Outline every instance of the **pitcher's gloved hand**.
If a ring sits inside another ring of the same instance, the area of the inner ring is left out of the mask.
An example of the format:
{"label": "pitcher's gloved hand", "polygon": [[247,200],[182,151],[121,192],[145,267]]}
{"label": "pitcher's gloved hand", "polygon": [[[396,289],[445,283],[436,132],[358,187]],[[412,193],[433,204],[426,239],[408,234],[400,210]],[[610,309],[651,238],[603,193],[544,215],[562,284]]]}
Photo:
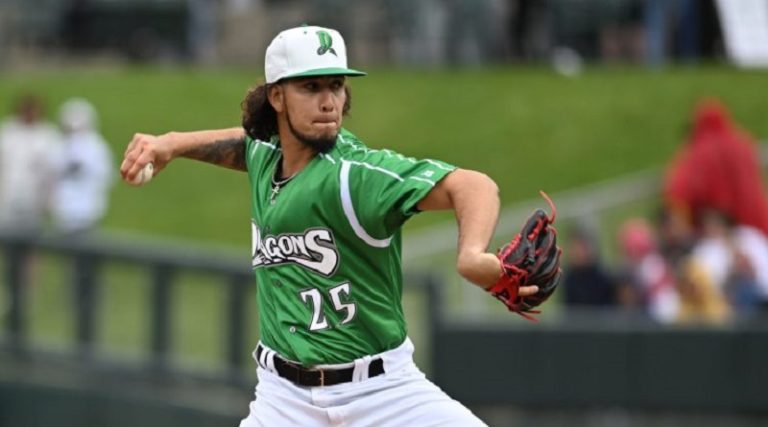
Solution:
{"label": "pitcher's gloved hand", "polygon": [[[542,191],[541,194],[551,206],[552,213],[550,217],[541,209],[536,209],[526,221],[519,234],[514,237],[511,242],[500,249],[497,254],[502,266],[502,274],[497,283],[487,290],[505,304],[509,309],[530,320],[537,320],[529,314],[536,314],[540,312],[533,309],[548,299],[556,289],[562,274],[560,266],[561,249],[557,245],[557,232],[553,225],[556,214],[556,208],[551,199]],[[536,285],[540,288],[535,294],[523,297],[518,295],[519,286]]]}

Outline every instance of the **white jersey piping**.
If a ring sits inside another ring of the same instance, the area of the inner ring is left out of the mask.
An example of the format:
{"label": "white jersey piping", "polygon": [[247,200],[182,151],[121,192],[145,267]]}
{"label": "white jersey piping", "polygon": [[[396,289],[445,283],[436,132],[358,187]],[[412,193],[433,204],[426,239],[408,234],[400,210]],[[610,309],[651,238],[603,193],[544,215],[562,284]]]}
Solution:
{"label": "white jersey piping", "polygon": [[432,187],[434,187],[436,183],[428,179],[419,177],[411,176],[413,177],[409,177],[409,179],[418,180],[416,181],[424,182],[428,184]]}
{"label": "white jersey piping", "polygon": [[386,248],[391,244],[392,237],[384,239],[377,239],[369,235],[360,223],[356,215],[352,201],[351,196],[349,178],[350,169],[352,164],[364,166],[374,170],[378,170],[396,178],[401,181],[404,181],[400,176],[392,172],[363,163],[342,160],[342,164],[340,172],[340,189],[342,205],[345,215],[349,223],[358,237],[370,246],[378,248]]}

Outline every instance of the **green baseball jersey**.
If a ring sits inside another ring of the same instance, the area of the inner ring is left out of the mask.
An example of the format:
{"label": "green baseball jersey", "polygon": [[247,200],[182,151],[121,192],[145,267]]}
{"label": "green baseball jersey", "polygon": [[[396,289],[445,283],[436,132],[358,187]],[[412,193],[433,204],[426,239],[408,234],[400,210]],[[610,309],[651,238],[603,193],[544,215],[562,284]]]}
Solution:
{"label": "green baseball jersey", "polygon": [[431,189],[455,167],[439,161],[414,159],[386,150],[370,150],[348,131],[342,129],[330,153],[316,155],[305,168],[275,192],[273,182],[276,166],[282,157],[279,140],[275,137],[270,142],[246,139],[247,164],[252,194],[252,264],[256,278],[261,340],[284,357],[308,365],[341,363],[394,348],[405,340],[406,330],[402,306],[401,227],[408,218],[418,212],[416,205]]}

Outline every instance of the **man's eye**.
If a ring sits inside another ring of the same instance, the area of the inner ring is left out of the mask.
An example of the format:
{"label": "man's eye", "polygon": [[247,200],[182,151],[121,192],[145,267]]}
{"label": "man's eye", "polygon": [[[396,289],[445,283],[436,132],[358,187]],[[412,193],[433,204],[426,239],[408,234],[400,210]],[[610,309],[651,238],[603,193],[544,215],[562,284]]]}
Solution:
{"label": "man's eye", "polygon": [[317,84],[313,83],[308,83],[304,85],[307,90],[313,91],[317,89]]}

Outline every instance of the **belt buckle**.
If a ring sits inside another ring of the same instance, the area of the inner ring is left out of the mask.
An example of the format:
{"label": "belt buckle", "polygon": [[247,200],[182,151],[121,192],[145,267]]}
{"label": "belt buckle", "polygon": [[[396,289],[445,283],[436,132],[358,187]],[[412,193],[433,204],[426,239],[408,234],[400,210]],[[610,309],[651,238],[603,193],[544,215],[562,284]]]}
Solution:
{"label": "belt buckle", "polygon": [[325,384],[324,370],[322,369],[319,370],[320,374],[320,386],[324,386]]}

